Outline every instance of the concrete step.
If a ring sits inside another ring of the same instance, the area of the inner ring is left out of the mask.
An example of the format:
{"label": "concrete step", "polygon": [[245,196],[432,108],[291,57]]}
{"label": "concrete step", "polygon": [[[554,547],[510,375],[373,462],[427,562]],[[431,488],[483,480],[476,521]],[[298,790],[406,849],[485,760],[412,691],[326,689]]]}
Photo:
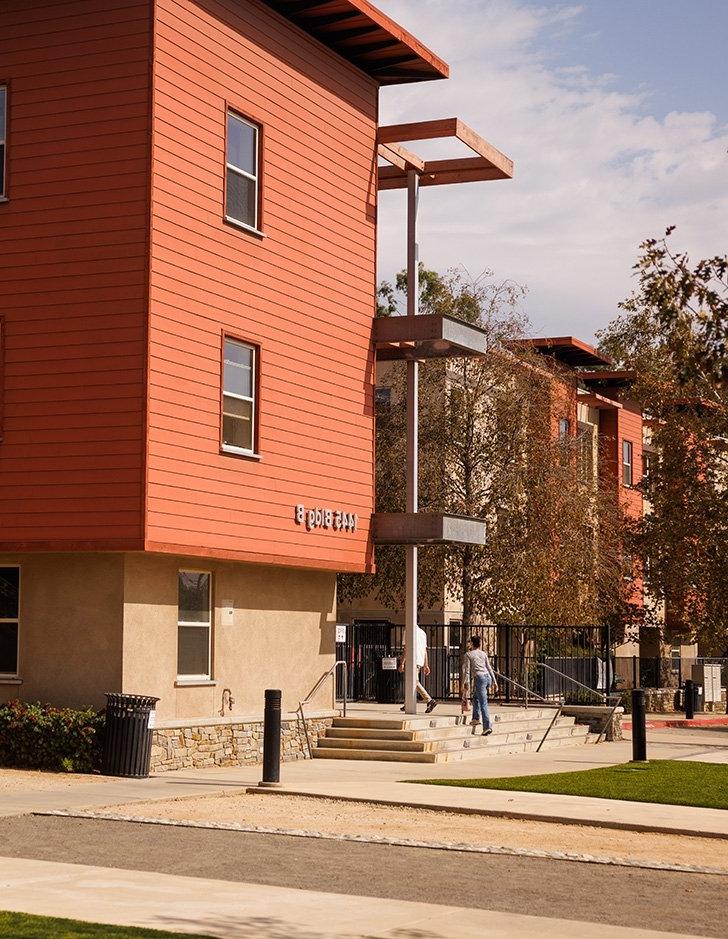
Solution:
{"label": "concrete step", "polygon": [[[412,751],[334,747],[316,747],[312,755],[317,759],[324,759],[424,763],[430,764],[483,757],[485,749],[491,755],[505,755],[513,753],[532,752],[538,748],[541,739],[516,742],[499,742],[491,737],[485,738],[474,738],[482,743],[453,749],[429,751]],[[549,735],[541,750],[552,749],[557,747],[586,745],[587,733],[553,738]]]}
{"label": "concrete step", "polygon": [[483,738],[480,725],[470,726],[468,716],[440,715],[396,716],[376,718],[353,716],[335,718],[332,725],[319,740],[312,754],[319,759],[343,759],[433,763],[482,756],[484,749],[495,755],[537,750],[547,729],[551,728],[542,749],[595,743],[598,735],[590,734],[586,725],[577,725],[573,716],[559,716],[551,727],[554,711],[550,708],[515,708],[492,711],[493,734]]}
{"label": "concrete step", "polygon": [[[344,728],[351,727],[363,730],[383,730],[394,731],[417,730],[461,726],[469,721],[470,715],[436,715],[433,711],[433,715],[426,715],[379,718],[364,718],[355,716],[339,717],[333,719],[333,728]],[[553,716],[553,708],[531,708],[527,710],[520,708],[492,712],[493,724],[501,724],[537,720],[545,720],[550,721]]]}
{"label": "concrete step", "polygon": [[[494,733],[488,736],[483,736],[479,729],[475,734],[464,732],[459,735],[419,740],[396,740],[336,737],[320,737],[317,746],[327,749],[366,750],[397,752],[445,752],[453,750],[477,748],[490,745],[511,744],[525,744],[531,741],[540,742],[545,732],[546,727],[535,732],[524,730],[506,733]],[[560,727],[556,726],[551,730],[547,739],[566,739],[583,736],[585,728],[579,728],[568,724]]]}
{"label": "concrete step", "polygon": [[[460,725],[453,727],[440,727],[416,730],[393,731],[367,728],[347,727],[341,728],[337,727],[327,728],[323,738],[330,741],[343,740],[368,742],[373,743],[420,742],[443,741],[452,739],[456,740],[479,734],[481,726]],[[496,737],[528,734],[541,737],[552,723],[549,718],[530,721],[516,721],[494,724],[492,736]],[[574,717],[560,717],[554,724],[551,733],[560,728],[574,727]],[[384,746],[380,749],[391,749]]]}

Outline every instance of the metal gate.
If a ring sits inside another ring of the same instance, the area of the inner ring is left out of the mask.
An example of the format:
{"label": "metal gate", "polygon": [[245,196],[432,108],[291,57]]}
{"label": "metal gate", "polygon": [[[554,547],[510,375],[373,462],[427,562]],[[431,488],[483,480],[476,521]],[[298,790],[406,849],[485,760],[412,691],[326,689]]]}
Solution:
{"label": "metal gate", "polygon": [[[613,689],[613,651],[609,627],[588,625],[575,627],[553,626],[422,624],[427,637],[430,675],[420,677],[427,691],[437,700],[458,700],[461,693],[461,664],[467,641],[473,634],[481,637],[481,647],[488,653],[494,669],[510,680],[500,682],[500,697],[507,702],[525,696],[524,688],[545,698],[564,699],[570,703],[595,703],[595,695],[587,691],[606,693]],[[356,621],[347,626],[346,642],[337,644],[337,658],[346,660],[348,667],[350,696],[353,701],[375,701],[377,697],[377,678],[383,658],[402,655],[404,626],[384,621]]]}

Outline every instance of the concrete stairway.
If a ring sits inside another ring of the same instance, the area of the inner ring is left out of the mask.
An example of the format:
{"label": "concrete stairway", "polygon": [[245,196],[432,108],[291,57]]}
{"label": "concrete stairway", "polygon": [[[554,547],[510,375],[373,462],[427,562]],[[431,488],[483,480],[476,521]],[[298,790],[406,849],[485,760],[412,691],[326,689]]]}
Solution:
{"label": "concrete stairway", "polygon": [[[483,756],[485,752],[499,754],[536,750],[554,715],[551,708],[503,709],[493,715],[493,735],[482,737],[480,726],[472,728],[457,716],[437,716],[377,718],[350,717],[334,719],[332,727],[326,729],[313,751],[314,758],[431,763],[437,763]],[[559,716],[541,749],[594,743],[598,737],[585,725],[577,725],[573,717]]]}

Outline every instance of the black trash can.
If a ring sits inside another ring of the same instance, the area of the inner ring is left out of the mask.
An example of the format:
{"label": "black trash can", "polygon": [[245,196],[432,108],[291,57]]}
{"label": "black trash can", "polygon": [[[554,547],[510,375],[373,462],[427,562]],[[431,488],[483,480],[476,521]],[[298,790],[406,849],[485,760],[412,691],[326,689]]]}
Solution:
{"label": "black trash can", "polygon": [[144,778],[149,777],[150,765],[152,731],[150,727],[150,717],[159,698],[149,696],[114,693],[106,695],[107,701],[104,746],[102,760],[102,774],[121,777]]}
{"label": "black trash can", "polygon": [[393,657],[384,657],[380,660],[376,675],[375,689],[377,702],[384,704],[393,704],[403,701],[403,677],[397,669],[397,659]]}

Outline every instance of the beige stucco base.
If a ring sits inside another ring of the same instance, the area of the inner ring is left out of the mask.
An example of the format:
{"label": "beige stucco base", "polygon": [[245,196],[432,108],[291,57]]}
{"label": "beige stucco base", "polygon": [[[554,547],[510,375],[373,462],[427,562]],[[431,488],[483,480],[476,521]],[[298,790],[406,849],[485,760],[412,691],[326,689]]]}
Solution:
{"label": "beige stucco base", "polygon": [[[219,717],[224,689],[230,689],[235,703],[225,717],[262,712],[265,688],[281,688],[284,710],[293,710],[335,658],[335,573],[229,562],[206,562],[167,554],[21,554],[0,556],[0,564],[21,565],[19,652],[19,683],[0,680],[0,700],[19,698],[72,706],[104,706],[104,692],[115,691],[158,696],[158,720]],[[181,569],[209,570],[213,575],[212,681],[190,685],[177,680],[177,572]],[[233,607],[232,623],[221,616],[221,607]]]}

